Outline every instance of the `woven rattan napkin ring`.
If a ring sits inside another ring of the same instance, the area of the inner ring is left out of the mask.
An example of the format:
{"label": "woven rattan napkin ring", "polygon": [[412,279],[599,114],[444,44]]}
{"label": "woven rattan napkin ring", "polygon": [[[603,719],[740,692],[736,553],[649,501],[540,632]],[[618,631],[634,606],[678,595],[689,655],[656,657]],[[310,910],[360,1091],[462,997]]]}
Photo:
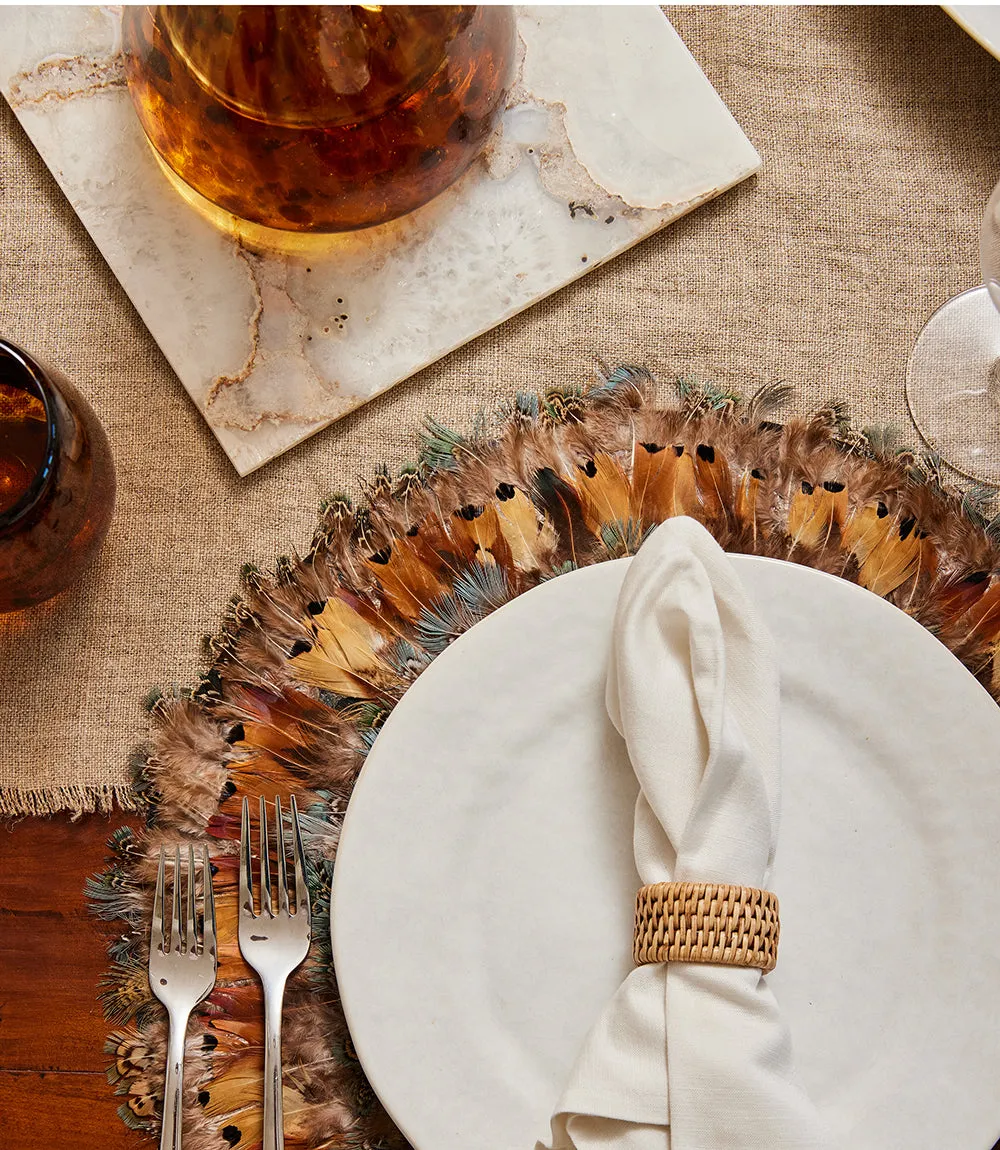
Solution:
{"label": "woven rattan napkin ring", "polygon": [[636,965],[664,962],[694,962],[757,968],[766,974],[776,966],[780,927],[778,901],[774,894],[761,889],[721,884],[675,882],[650,884],[637,892],[633,954]]}

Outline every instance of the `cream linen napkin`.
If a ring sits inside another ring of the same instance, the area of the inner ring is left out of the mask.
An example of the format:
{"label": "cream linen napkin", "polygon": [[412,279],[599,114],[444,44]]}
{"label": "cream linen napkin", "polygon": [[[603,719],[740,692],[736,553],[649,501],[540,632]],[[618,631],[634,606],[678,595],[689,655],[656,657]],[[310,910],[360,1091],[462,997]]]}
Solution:
{"label": "cream linen napkin", "polygon": [[[614,625],[606,701],[610,718],[624,739],[640,786],[635,815],[634,854],[641,883],[694,880],[766,888],[776,843],[780,795],[778,680],[772,639],[750,603],[725,554],[704,528],[689,518],[669,520],[653,532],[632,561],[620,593]],[[827,1146],[819,1117],[793,1074],[789,1032],[765,977],[753,969],[686,963],[644,965],[631,972],[591,1029],[552,1121],[552,1150],[792,1150]]]}

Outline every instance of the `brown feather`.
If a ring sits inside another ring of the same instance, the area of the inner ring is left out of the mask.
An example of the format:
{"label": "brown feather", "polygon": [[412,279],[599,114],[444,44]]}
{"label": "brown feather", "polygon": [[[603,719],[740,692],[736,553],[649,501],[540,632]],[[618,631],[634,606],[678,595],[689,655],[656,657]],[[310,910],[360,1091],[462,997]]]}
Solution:
{"label": "brown feather", "polygon": [[[707,390],[669,411],[645,406],[637,389],[591,395],[571,384],[543,398],[540,419],[521,403],[505,425],[463,443],[446,468],[415,468],[395,481],[382,470],[365,492],[367,505],[355,512],[343,499],[330,502],[307,557],[281,559],[272,578],[252,573],[243,596],[227,613],[207,688],[192,699],[158,705],[156,742],[144,777],[158,806],[155,823],[119,867],[129,871],[119,897],[126,930],[147,916],[158,849],[212,837],[221,956],[218,982],[191,1027],[191,1091],[206,1082],[212,1108],[186,1105],[190,1150],[223,1150],[222,1123],[236,1125],[241,1150],[260,1136],[259,1103],[249,1097],[250,1079],[259,1082],[262,993],[236,948],[236,856],[241,798],[297,790],[308,800],[329,791],[330,830],[309,818],[306,848],[315,860],[334,858],[343,809],[375,725],[434,655],[413,623],[475,563],[497,563],[513,594],[564,569],[628,552],[644,529],[681,513],[704,521],[723,548],[797,560],[870,587],[930,626],[995,694],[1000,693],[1000,583],[998,546],[935,476],[919,473],[914,460],[880,453],[848,434],[835,406],[811,418],[768,424],[764,400],[743,410]],[[405,1145],[368,1087],[351,1047],[324,954],[314,952],[289,984],[285,1015],[287,1086],[288,1150]],[[114,1071],[137,1112],[153,1119],[162,1080],[162,1019],[151,1022],[148,980],[140,962],[115,969],[113,1012],[143,1018],[142,1043],[116,1050]],[[220,1038],[214,1059],[196,1046],[204,1033]],[[331,707],[318,696],[323,687],[348,698]]]}
{"label": "brown feather", "polygon": [[203,830],[217,806],[220,794],[228,777],[227,761],[232,755],[218,724],[190,699],[176,699],[160,704],[160,726],[155,751],[148,761],[147,772],[158,793],[161,814],[179,830],[188,833],[197,833]]}

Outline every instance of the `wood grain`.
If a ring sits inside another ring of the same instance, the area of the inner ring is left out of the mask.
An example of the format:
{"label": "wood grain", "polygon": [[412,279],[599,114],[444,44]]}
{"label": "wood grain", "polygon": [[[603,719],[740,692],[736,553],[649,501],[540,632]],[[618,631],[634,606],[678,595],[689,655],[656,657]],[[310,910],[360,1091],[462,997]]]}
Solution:
{"label": "wood grain", "polygon": [[96,1002],[97,983],[106,966],[104,938],[85,912],[83,881],[104,864],[104,843],[114,826],[129,819],[91,816],[72,822],[66,817],[24,820],[11,829],[0,825],[0,1150],[49,1150],[64,1146],[77,1150],[151,1150],[157,1144],[128,1130],[116,1115],[118,1100],[107,1083],[102,1048],[107,1029]]}
{"label": "wood grain", "polygon": [[152,1144],[126,1129],[116,1115],[118,1102],[105,1076],[107,1057],[101,1052],[107,1028],[97,1001],[97,983],[106,966],[105,937],[85,910],[83,887],[86,877],[103,867],[106,838],[123,817],[86,816],[74,823],[66,817],[25,820],[11,827],[0,827],[0,1134],[0,1150],[51,1150],[52,1146],[69,1145],[78,1150],[131,1150]]}

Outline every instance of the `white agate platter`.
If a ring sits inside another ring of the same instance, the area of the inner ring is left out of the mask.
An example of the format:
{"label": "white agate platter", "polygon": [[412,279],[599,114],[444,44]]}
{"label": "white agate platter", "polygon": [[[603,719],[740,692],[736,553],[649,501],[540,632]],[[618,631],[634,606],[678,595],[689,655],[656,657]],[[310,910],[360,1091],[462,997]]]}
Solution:
{"label": "white agate platter", "polygon": [[[335,868],[332,925],[336,973],[351,1034],[372,1087],[416,1150],[529,1150],[548,1133],[548,1120],[586,1032],[630,968],[635,873],[631,849],[635,781],[623,744],[604,712],[604,684],[613,611],[628,559],[575,571],[528,591],[471,629],[436,659],[393,710],[367,759],[348,808]],[[949,651],[904,612],[859,587],[803,566],[735,555],[731,559],[777,640],[782,686],[783,804],[773,888],[781,902],[782,934],[778,968],[768,977],[790,1022],[799,1074],[833,1131],[832,1145],[857,1150],[987,1150],[1000,1133],[1000,710]],[[664,732],[663,770],[671,770],[670,732]]]}
{"label": "white agate platter", "polygon": [[542,5],[517,7],[518,63],[507,106],[486,151],[457,182],[421,209],[379,226],[331,236],[286,235],[273,251],[254,244],[234,216],[223,231],[187,204],[167,181],[147,144],[126,88],[119,5],[0,4],[0,90],[238,472],[245,475],[375,396],[586,274],[757,171],[761,159],[666,18],[656,5]]}

